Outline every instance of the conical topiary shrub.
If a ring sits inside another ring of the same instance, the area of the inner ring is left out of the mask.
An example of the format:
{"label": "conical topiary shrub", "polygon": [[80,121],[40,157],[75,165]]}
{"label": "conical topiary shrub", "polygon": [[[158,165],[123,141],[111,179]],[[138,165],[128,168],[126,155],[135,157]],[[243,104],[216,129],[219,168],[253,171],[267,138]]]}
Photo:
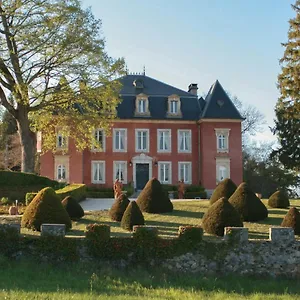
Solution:
{"label": "conical topiary shrub", "polygon": [[52,188],[48,187],[43,189],[35,196],[31,202],[27,207],[22,217],[21,226],[24,227],[35,230],[40,231],[41,226],[43,223],[62,224],[66,224],[66,230],[70,229],[72,226],[71,220],[67,212],[64,208],[62,204],[60,199]]}
{"label": "conical topiary shrub", "polygon": [[120,195],[114,202],[110,210],[109,211],[109,215],[112,220],[120,222],[126,209],[130,202],[127,196],[125,195]]}
{"label": "conical topiary shrub", "polygon": [[262,220],[268,217],[268,210],[262,202],[249,187],[246,182],[242,182],[239,186],[234,193],[229,199],[230,204],[238,211],[242,217],[242,221],[257,221]]}
{"label": "conical topiary shrub", "polygon": [[64,208],[65,208],[71,219],[72,220],[77,220],[83,217],[84,216],[84,212],[82,208],[78,202],[72,197],[70,196],[68,196],[62,200],[62,204]]}
{"label": "conical topiary shrub", "polygon": [[282,227],[290,227],[294,229],[294,233],[297,235],[300,235],[300,214],[297,208],[293,207],[291,208],[290,208],[283,220],[281,224]]}
{"label": "conical topiary shrub", "polygon": [[273,208],[286,208],[290,206],[290,204],[288,196],[282,191],[277,191],[271,195],[268,201],[268,205]]}
{"label": "conical topiary shrub", "polygon": [[122,218],[121,223],[121,227],[126,230],[131,231],[132,231],[134,225],[144,225],[144,219],[143,215],[136,202],[135,201],[131,201],[129,205],[127,207]]}
{"label": "conical topiary shrub", "polygon": [[224,197],[228,199],[230,198],[237,188],[236,184],[230,179],[228,178],[226,178],[220,182],[219,183],[215,189],[212,195],[211,194],[210,203],[211,205],[217,201],[221,198]]}
{"label": "conical topiary shrub", "polygon": [[224,236],[224,227],[243,227],[243,223],[241,217],[231,204],[229,203],[227,198],[222,197],[211,206],[209,207],[202,220],[202,226],[204,230],[208,233],[220,236]]}
{"label": "conical topiary shrub", "polygon": [[149,213],[162,213],[169,212],[173,211],[173,205],[168,196],[168,193],[164,191],[161,184],[156,178],[151,178],[146,185],[138,197],[136,202],[141,210],[141,211]]}

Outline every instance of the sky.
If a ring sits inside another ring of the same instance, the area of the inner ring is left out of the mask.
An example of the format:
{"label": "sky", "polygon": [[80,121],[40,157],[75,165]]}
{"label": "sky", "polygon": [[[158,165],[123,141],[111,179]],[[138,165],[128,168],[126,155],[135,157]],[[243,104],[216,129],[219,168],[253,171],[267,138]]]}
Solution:
{"label": "sky", "polygon": [[274,126],[274,108],[279,95],[276,85],[280,69],[279,60],[283,55],[284,47],[280,44],[287,41],[287,34],[289,27],[288,21],[296,15],[290,5],[296,1],[292,0],[171,0],[82,0],[83,7],[90,7],[95,17],[102,20],[102,33],[106,41],[106,49],[109,55],[115,58],[124,56],[129,72],[142,72],[145,65],[146,75],[186,91],[189,83],[198,83],[198,95],[203,95],[207,93],[211,85],[218,79],[226,91],[238,97],[243,103],[253,105],[265,115],[266,123],[263,133],[257,134],[256,139],[260,141],[271,141],[276,139],[269,130],[269,126]]}

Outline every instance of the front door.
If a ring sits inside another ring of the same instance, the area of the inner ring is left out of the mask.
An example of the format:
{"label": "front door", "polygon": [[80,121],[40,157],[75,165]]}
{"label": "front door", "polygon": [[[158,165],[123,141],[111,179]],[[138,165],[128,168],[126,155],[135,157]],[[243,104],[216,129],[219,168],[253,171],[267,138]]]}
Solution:
{"label": "front door", "polygon": [[148,181],[149,179],[149,164],[136,164],[136,186],[137,190],[142,190]]}

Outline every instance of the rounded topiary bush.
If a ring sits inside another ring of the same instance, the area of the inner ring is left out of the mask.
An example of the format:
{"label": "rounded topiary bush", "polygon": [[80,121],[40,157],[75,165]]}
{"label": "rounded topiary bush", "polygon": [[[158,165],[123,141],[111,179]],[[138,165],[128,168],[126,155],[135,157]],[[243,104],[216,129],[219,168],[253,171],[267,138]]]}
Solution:
{"label": "rounded topiary bush", "polygon": [[122,218],[121,223],[121,227],[126,230],[131,231],[132,231],[134,225],[144,225],[144,218],[142,213],[140,209],[135,201],[131,201],[129,205],[127,207]]}
{"label": "rounded topiary bush", "polygon": [[210,203],[211,205],[217,201],[221,198],[224,197],[228,199],[230,198],[237,188],[236,184],[230,179],[229,178],[225,178],[223,181],[219,182],[212,195],[211,194]]}
{"label": "rounded topiary bush", "polygon": [[300,214],[297,208],[293,207],[291,208],[290,208],[283,220],[281,224],[282,227],[290,227],[294,229],[294,233],[297,235],[300,235]]}
{"label": "rounded topiary bush", "polygon": [[288,196],[282,191],[277,191],[271,195],[268,201],[268,205],[273,208],[286,208],[290,206],[290,204]]}
{"label": "rounded topiary bush", "polygon": [[41,190],[34,198],[31,202],[26,208],[24,213],[22,217],[21,226],[24,227],[35,230],[40,231],[41,226],[43,223],[62,224],[66,224],[66,230],[70,229],[72,226],[71,220],[67,212],[64,208],[62,204],[60,199],[52,188],[48,187]]}
{"label": "rounded topiary bush", "polygon": [[126,209],[130,202],[127,196],[125,195],[120,195],[114,202],[110,210],[109,211],[109,215],[112,220],[120,222]]}
{"label": "rounded topiary bush", "polygon": [[235,208],[242,217],[242,221],[258,221],[263,220],[268,217],[268,211],[266,207],[262,202],[249,187],[247,183],[243,182],[239,186],[233,194],[229,199],[229,203]]}
{"label": "rounded topiary bush", "polygon": [[163,188],[161,184],[156,178],[151,178],[146,185],[138,197],[136,202],[141,210],[141,211],[149,213],[162,213],[169,212],[173,211],[173,205],[168,196],[167,192],[163,190]]}
{"label": "rounded topiary bush", "polygon": [[70,196],[68,196],[62,200],[62,204],[64,208],[65,208],[71,219],[72,220],[77,220],[83,217],[84,216],[84,212],[82,208],[78,202],[73,198]]}
{"label": "rounded topiary bush", "polygon": [[231,204],[229,203],[227,198],[222,197],[211,206],[209,207],[202,220],[202,226],[204,230],[208,233],[220,236],[224,236],[224,227],[243,227],[243,223],[241,217]]}

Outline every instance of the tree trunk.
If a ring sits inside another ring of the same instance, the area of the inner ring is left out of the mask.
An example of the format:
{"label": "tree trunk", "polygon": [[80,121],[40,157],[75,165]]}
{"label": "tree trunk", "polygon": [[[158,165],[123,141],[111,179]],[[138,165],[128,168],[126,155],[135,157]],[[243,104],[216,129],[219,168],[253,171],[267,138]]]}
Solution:
{"label": "tree trunk", "polygon": [[36,138],[35,133],[31,131],[30,127],[30,123],[28,117],[28,112],[25,106],[19,105],[17,113],[17,123],[18,131],[20,139],[21,149],[22,160],[21,167],[22,172],[34,173],[35,164],[36,144]]}

